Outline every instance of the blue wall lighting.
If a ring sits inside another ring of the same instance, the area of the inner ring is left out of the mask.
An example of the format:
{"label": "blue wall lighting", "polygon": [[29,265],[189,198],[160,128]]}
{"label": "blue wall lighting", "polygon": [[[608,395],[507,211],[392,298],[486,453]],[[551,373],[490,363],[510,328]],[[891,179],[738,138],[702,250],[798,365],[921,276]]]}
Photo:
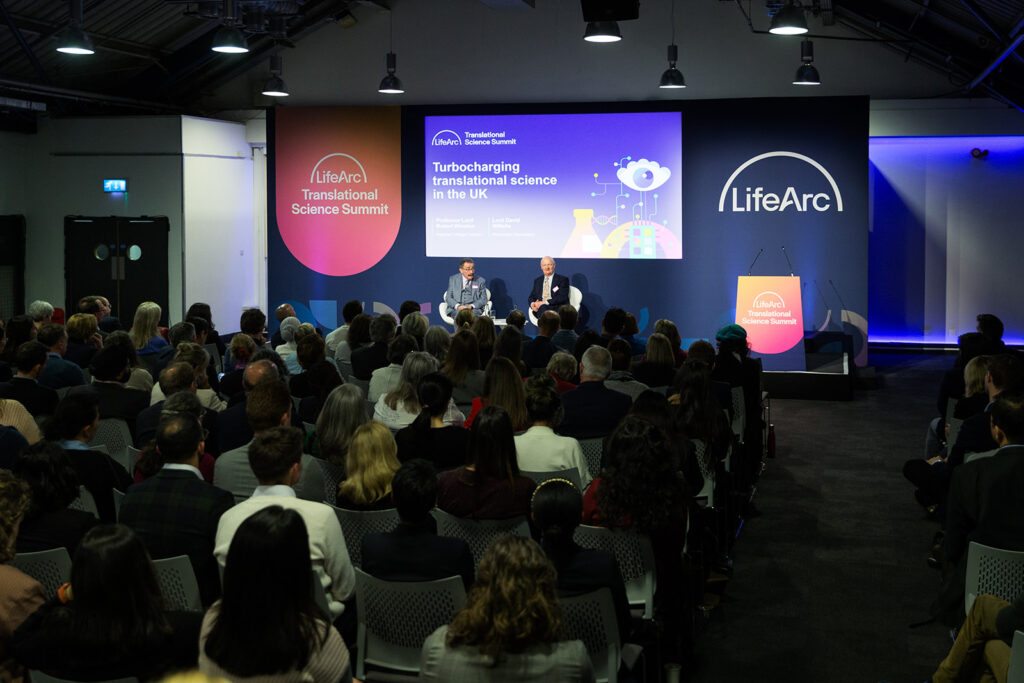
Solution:
{"label": "blue wall lighting", "polygon": [[108,193],[115,192],[126,192],[127,188],[127,179],[103,179],[103,191]]}

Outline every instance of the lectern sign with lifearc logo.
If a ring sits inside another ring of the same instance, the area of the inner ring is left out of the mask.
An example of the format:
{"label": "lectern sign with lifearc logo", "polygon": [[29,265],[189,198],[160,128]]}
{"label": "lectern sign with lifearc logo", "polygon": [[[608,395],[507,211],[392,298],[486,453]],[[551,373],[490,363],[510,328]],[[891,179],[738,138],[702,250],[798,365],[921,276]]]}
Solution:
{"label": "lectern sign with lifearc logo", "polygon": [[748,341],[752,350],[764,354],[777,354],[791,349],[804,338],[800,278],[795,276],[740,276],[738,280],[736,307],[736,323],[746,328]]}

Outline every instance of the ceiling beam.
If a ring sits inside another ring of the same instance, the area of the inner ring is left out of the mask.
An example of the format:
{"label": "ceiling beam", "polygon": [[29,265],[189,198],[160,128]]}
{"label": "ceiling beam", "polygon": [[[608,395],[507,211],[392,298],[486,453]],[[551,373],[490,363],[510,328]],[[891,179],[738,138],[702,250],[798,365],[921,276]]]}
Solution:
{"label": "ceiling beam", "polygon": [[[169,53],[165,51],[143,44],[116,38],[89,31],[89,35],[97,49],[122,54],[144,60],[151,61],[156,61]],[[12,27],[16,25],[21,31],[42,37],[49,37],[57,32],[65,26],[20,15],[10,15],[8,22],[12,22]]]}
{"label": "ceiling beam", "polygon": [[25,54],[28,60],[36,72],[39,79],[45,83],[49,83],[50,80],[37,56],[31,46],[28,45],[16,20],[8,11],[4,0],[0,0],[0,13],[9,27],[13,35]]}

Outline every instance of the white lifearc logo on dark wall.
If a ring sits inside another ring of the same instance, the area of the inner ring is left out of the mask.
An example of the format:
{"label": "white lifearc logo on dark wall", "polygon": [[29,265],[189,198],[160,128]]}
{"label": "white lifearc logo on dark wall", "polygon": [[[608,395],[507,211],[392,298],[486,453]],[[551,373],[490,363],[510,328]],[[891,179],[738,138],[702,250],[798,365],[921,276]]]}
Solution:
{"label": "white lifearc logo on dark wall", "polygon": [[449,129],[445,129],[437,132],[433,137],[431,143],[432,146],[459,146],[463,145],[461,137],[454,131]]}
{"label": "white lifearc logo on dark wall", "polygon": [[[810,157],[790,151],[773,151],[758,155],[744,162],[730,175],[722,190],[718,207],[718,212],[782,212],[791,209],[798,212],[825,212],[834,209],[838,212],[843,212],[842,196],[835,179],[822,165]],[[733,187],[733,182],[747,168],[760,161],[775,157],[788,157],[807,163],[821,173],[831,186],[833,195],[823,192],[801,192],[791,185],[784,188],[781,193],[766,191],[764,187]],[[729,199],[729,209],[725,207]]]}

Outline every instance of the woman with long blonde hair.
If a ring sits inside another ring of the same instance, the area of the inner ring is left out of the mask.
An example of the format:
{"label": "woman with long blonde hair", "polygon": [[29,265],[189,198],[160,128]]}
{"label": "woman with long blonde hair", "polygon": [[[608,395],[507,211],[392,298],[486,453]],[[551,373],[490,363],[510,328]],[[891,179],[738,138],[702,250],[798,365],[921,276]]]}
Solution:
{"label": "woman with long blonde hair", "polygon": [[169,344],[159,333],[158,324],[162,315],[162,308],[157,304],[150,301],[140,303],[136,310],[132,327],[130,333],[131,339],[138,355],[156,354],[162,348]]}
{"label": "woman with long blonde hair", "polygon": [[397,445],[389,429],[379,422],[369,422],[358,427],[353,435],[346,454],[346,467],[347,477],[338,486],[337,507],[358,510],[375,510],[393,508],[391,482],[400,465],[397,459]]}

